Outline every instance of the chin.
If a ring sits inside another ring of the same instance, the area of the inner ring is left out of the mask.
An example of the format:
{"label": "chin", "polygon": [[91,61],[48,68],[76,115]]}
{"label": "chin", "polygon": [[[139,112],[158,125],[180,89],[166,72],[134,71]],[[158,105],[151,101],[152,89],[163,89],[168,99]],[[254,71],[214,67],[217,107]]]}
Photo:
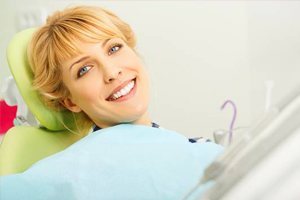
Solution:
{"label": "chin", "polygon": [[138,105],[140,106],[136,106],[133,111],[132,109],[131,112],[131,116],[129,120],[127,121],[130,122],[134,122],[139,120],[147,116],[148,112],[148,106],[142,105]]}

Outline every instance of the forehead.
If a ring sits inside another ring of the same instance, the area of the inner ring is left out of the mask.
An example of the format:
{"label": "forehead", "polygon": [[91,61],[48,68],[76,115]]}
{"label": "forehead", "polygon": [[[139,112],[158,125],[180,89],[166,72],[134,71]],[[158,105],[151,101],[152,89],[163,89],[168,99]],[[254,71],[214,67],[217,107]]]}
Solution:
{"label": "forehead", "polygon": [[109,38],[97,39],[99,40],[92,39],[88,40],[80,39],[75,39],[69,42],[62,43],[60,46],[62,47],[58,49],[57,53],[57,57],[59,62],[64,62],[64,61],[72,59],[81,55],[85,53],[90,49],[92,52],[92,48],[94,48],[97,46],[103,47],[111,38],[107,37]]}
{"label": "forehead", "polygon": [[101,52],[105,53],[106,49],[107,43],[110,43],[111,40],[115,41],[117,40],[124,41],[120,38],[114,37],[110,38],[108,38],[101,40],[91,42],[91,41],[85,42],[87,41],[78,40],[74,41],[73,46],[74,44],[74,49],[73,53],[61,60],[61,62],[60,62],[62,66],[66,66],[66,65],[70,66],[75,62],[79,62],[84,57],[93,57],[95,53],[96,54],[100,54],[98,53]]}

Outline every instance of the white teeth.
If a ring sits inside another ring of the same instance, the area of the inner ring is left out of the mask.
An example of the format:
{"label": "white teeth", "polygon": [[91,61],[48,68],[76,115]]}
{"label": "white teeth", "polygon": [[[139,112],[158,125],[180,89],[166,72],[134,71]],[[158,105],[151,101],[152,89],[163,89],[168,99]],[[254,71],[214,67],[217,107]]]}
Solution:
{"label": "white teeth", "polygon": [[131,90],[134,86],[134,81],[132,81],[119,91],[113,94],[112,96],[113,100],[115,100],[122,96],[127,95]]}
{"label": "white teeth", "polygon": [[118,96],[117,94],[113,94],[113,98],[115,99],[119,97]]}
{"label": "white teeth", "polygon": [[124,87],[121,91],[121,94],[124,95],[129,91],[125,90],[125,88]]}

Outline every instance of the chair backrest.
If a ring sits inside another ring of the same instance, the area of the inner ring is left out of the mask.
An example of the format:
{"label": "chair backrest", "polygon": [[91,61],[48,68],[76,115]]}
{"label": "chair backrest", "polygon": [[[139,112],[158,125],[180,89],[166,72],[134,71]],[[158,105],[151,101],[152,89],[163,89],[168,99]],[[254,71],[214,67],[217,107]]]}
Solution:
{"label": "chair backrest", "polygon": [[32,88],[32,84],[33,74],[30,67],[27,56],[27,46],[33,34],[37,29],[35,28],[30,28],[16,34],[12,39],[7,49],[7,58],[10,70],[15,80],[21,94],[29,109],[40,123],[40,127],[34,127],[18,126],[11,129],[6,133],[0,147],[0,175],[16,173],[22,172],[39,160],[62,150],[83,137],[83,135],[80,135],[69,132],[65,127],[73,128],[75,124],[73,115],[70,111],[56,112],[51,110],[46,107],[41,100],[38,93]]}

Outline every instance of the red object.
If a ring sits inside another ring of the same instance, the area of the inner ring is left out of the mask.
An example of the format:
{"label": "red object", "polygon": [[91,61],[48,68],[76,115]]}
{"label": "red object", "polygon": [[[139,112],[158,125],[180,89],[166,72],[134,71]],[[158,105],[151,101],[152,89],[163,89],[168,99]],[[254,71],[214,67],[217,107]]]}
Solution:
{"label": "red object", "polygon": [[0,103],[0,134],[5,134],[12,126],[13,128],[13,120],[16,118],[17,106],[9,106],[4,102],[6,101],[1,100]]}

